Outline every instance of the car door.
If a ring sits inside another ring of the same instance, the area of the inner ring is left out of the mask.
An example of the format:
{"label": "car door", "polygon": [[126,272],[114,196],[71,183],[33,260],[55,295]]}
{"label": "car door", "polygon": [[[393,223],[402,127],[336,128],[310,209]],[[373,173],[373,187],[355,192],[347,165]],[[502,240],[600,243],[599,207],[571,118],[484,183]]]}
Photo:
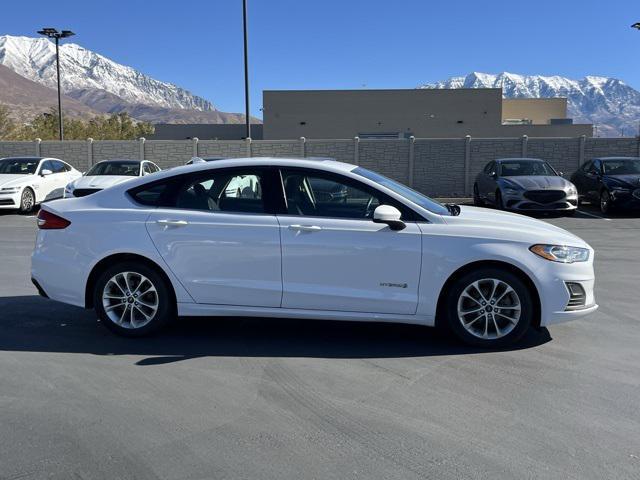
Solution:
{"label": "car door", "polygon": [[483,188],[484,196],[487,200],[491,202],[495,202],[495,193],[497,186],[496,180],[494,176],[497,171],[498,165],[494,160],[488,163],[483,172]]}
{"label": "car door", "polygon": [[600,196],[601,172],[601,162],[599,159],[595,159],[589,168],[584,177],[584,186],[587,198],[594,201],[599,200]]}
{"label": "car door", "polygon": [[586,162],[579,168],[573,174],[569,180],[575,185],[579,195],[582,199],[586,196],[587,192],[585,181],[586,172],[589,170],[593,162],[592,160]]}
{"label": "car door", "polygon": [[[36,191],[36,201],[39,202],[52,199],[53,198],[52,194],[56,189],[57,181],[54,172],[54,165],[52,160],[45,160],[40,164],[40,168],[36,175],[40,176],[37,180]],[[46,175],[42,174],[46,169],[50,172]]]}
{"label": "car door", "polygon": [[[148,218],[147,229],[155,246],[171,270],[197,303],[265,307],[280,307],[282,289],[280,235],[278,222],[263,191],[273,173],[263,168],[243,168],[239,169],[214,169],[192,175],[181,176],[171,188],[172,192]],[[227,195],[227,186],[231,183],[243,183],[247,189]]]}
{"label": "car door", "polygon": [[416,223],[408,220],[405,229],[398,231],[391,230],[387,225],[372,222],[374,208],[383,203],[395,205],[381,193],[359,182],[343,176],[310,169],[283,169],[281,173],[286,200],[286,213],[279,214],[282,248],[283,308],[414,315],[417,309],[421,259],[421,233]]}

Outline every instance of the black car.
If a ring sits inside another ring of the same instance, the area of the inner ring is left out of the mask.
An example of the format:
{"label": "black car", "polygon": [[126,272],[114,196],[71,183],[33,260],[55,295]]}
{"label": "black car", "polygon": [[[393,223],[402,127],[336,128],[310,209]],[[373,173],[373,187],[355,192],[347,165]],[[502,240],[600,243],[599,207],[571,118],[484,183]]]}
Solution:
{"label": "black car", "polygon": [[598,202],[601,212],[605,214],[616,208],[640,208],[640,158],[634,157],[605,157],[592,159],[584,164],[572,175],[571,180],[577,187],[580,200],[585,200],[593,203]]}

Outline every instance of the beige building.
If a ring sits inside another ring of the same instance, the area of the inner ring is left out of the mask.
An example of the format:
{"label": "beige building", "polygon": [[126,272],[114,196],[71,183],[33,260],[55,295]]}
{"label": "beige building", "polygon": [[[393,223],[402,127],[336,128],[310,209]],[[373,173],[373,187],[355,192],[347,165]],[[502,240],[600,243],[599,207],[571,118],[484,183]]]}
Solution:
{"label": "beige building", "polygon": [[503,100],[501,89],[397,89],[393,90],[320,90],[298,91],[263,91],[264,139],[323,138],[348,138],[358,136],[362,138],[449,138],[466,136],[495,138],[528,135],[532,137],[574,137],[582,135],[592,136],[592,126],[587,124],[575,125],[567,117],[567,99],[543,99]]}

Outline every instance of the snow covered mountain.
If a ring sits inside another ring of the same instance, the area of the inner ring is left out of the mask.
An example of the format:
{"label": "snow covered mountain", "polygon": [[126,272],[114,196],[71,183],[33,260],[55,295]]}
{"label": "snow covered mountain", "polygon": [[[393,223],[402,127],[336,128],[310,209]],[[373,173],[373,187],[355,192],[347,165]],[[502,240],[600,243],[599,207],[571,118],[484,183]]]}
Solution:
{"label": "snow covered mountain", "polygon": [[[67,93],[81,89],[99,89],[115,95],[130,104],[142,104],[170,108],[178,108],[205,111],[215,111],[214,106],[208,101],[172,84],[154,79],[130,67],[118,64],[105,57],[73,43],[63,43],[60,47],[61,67],[63,71],[62,82],[63,92]],[[51,88],[56,88],[55,53],[55,46],[53,42],[45,38],[18,37],[5,35],[0,37],[0,62],[22,76]]]}
{"label": "snow covered mountain", "polygon": [[502,88],[504,98],[534,98],[567,97],[569,114],[576,123],[592,123],[597,126],[598,136],[637,136],[640,120],[640,92],[617,79],[597,76],[588,76],[579,80],[575,80],[559,76],[520,75],[505,72],[498,74],[490,74],[474,72],[466,76],[452,77],[447,80],[423,85],[418,88]]}

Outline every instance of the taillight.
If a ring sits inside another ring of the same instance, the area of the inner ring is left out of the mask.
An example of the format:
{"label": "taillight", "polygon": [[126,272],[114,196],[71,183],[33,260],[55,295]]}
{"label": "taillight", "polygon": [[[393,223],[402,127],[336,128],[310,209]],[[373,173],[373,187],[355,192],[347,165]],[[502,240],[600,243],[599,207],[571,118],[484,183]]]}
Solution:
{"label": "taillight", "polygon": [[42,209],[38,212],[37,220],[37,224],[40,229],[64,229],[69,226],[71,222],[65,219],[46,210]]}

